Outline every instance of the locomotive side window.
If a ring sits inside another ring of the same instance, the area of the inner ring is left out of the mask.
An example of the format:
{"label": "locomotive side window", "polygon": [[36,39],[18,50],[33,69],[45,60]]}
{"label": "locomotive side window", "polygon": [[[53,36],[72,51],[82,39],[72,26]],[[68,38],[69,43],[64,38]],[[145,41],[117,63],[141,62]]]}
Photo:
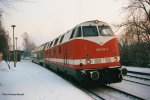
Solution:
{"label": "locomotive side window", "polygon": [[78,27],[76,33],[75,37],[81,37],[81,27]]}
{"label": "locomotive side window", "polygon": [[57,38],[54,43],[54,47],[57,43],[59,38]]}
{"label": "locomotive side window", "polygon": [[53,40],[52,43],[51,47],[54,46],[55,40]]}
{"label": "locomotive side window", "polygon": [[51,43],[47,43],[46,49],[47,48],[49,48],[49,44]]}
{"label": "locomotive side window", "polygon": [[50,48],[50,42],[48,45],[48,48]]}
{"label": "locomotive side window", "polygon": [[72,39],[74,35],[75,31],[75,28],[74,28],[70,37],[70,39]]}
{"label": "locomotive side window", "polygon": [[61,35],[58,39],[58,43],[56,44],[59,44],[60,43]]}
{"label": "locomotive side window", "polygon": [[62,35],[60,40],[59,43],[62,43],[62,41],[64,37],[64,35]]}
{"label": "locomotive side window", "polygon": [[98,28],[101,35],[106,36],[112,36],[113,34],[113,32],[109,26],[99,26]]}
{"label": "locomotive side window", "polygon": [[52,46],[53,42],[53,40],[50,45],[50,48]]}
{"label": "locomotive side window", "polygon": [[83,28],[83,36],[85,37],[94,36],[98,36],[97,26],[96,28],[96,26],[83,26],[82,30]]}

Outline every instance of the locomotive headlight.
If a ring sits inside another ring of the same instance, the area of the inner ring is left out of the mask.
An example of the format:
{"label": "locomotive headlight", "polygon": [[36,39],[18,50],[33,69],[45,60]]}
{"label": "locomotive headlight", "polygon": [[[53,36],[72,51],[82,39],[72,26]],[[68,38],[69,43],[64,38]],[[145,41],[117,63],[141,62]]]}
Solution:
{"label": "locomotive headlight", "polygon": [[98,20],[93,21],[97,24],[98,22]]}
{"label": "locomotive headlight", "polygon": [[86,59],[85,63],[87,64],[91,64],[91,60],[90,59]]}
{"label": "locomotive headlight", "polygon": [[117,62],[118,60],[118,58],[116,57],[114,57],[114,62]]}
{"label": "locomotive headlight", "polygon": [[90,55],[88,54],[86,54],[86,58],[85,63],[87,64],[91,64]]}

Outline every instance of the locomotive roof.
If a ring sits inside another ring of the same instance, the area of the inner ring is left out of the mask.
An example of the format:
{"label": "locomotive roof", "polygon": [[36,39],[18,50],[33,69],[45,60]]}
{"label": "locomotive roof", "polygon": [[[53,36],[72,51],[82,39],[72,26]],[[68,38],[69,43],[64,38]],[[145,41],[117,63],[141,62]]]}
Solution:
{"label": "locomotive roof", "polygon": [[97,20],[93,20],[91,21],[87,21],[79,24],[76,26],[84,26],[95,25],[104,26],[102,25],[106,26],[110,26],[105,22]]}
{"label": "locomotive roof", "polygon": [[[59,37],[62,37],[64,35],[64,38],[62,43],[68,41],[70,38],[69,38],[72,32],[72,31],[75,27],[79,27],[79,26],[90,26],[91,25],[91,26],[109,26],[109,24],[106,23],[107,22],[99,21],[99,20],[91,20],[91,21],[86,21],[86,22],[81,23],[72,28],[73,28],[64,33],[65,33],[60,35],[60,36],[48,42],[47,42],[47,46],[45,47],[45,49],[48,49],[49,47],[52,47],[50,46],[51,42],[54,42],[55,40],[58,39]],[[53,44],[54,44],[54,43]],[[53,46],[52,46],[53,47]],[[44,49],[44,48],[43,48]],[[40,49],[39,50],[40,50]]]}
{"label": "locomotive roof", "polygon": [[72,30],[76,27],[81,26],[87,26],[94,25],[105,26],[109,26],[109,24],[103,21],[96,20],[93,20],[89,21],[83,22],[77,25],[66,32],[63,34],[59,36],[61,36],[65,34],[66,34]]}

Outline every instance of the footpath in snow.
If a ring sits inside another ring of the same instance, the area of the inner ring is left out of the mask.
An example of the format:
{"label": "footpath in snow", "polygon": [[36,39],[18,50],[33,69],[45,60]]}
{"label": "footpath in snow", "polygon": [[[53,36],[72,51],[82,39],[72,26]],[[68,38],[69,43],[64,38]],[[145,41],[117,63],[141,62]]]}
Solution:
{"label": "footpath in snow", "polygon": [[93,99],[86,94],[72,85],[72,84],[63,79],[54,73],[40,66],[29,61],[23,61],[17,63],[17,67],[15,68],[13,67],[13,63],[10,63],[11,69],[8,69],[7,64],[0,64],[0,100],[89,100]]}

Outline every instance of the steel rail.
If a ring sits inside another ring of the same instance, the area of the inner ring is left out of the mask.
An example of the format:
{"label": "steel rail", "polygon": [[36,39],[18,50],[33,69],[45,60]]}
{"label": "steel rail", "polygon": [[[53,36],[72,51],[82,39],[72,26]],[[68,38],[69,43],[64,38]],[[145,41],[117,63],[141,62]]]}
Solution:
{"label": "steel rail", "polygon": [[135,83],[143,85],[150,86],[149,84],[147,84],[143,83],[130,80],[126,79],[123,79],[123,80]]}
{"label": "steel rail", "polygon": [[150,80],[150,79],[142,77],[131,75],[125,75],[128,76],[133,77],[146,80]]}
{"label": "steel rail", "polygon": [[139,72],[131,71],[128,70],[129,73],[134,73],[144,75],[149,75],[150,77],[150,73]]}
{"label": "steel rail", "polygon": [[112,86],[108,86],[107,84],[107,87],[121,92],[128,95],[141,100],[145,100],[145,99],[139,96],[134,95],[130,93],[124,91],[113,87]]}

